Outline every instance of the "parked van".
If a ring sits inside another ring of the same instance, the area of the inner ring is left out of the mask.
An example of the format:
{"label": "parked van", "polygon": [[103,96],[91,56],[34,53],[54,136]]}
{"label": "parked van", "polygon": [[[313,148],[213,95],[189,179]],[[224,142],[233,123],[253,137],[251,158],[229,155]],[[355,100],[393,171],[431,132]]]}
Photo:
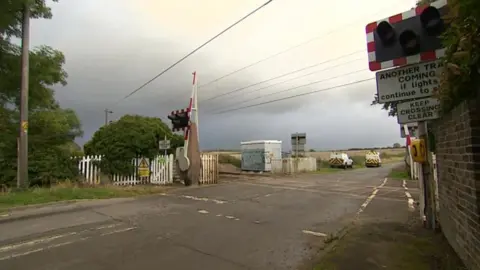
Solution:
{"label": "parked van", "polygon": [[332,152],[330,155],[329,164],[331,168],[345,168],[343,169],[349,168],[353,168],[353,160],[349,158],[347,154],[346,153]]}

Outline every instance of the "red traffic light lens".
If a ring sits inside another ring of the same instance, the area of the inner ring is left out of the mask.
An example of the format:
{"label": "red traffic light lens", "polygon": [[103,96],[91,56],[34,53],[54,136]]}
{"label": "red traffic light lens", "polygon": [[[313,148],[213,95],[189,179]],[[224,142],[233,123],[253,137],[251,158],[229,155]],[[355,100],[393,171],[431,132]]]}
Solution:
{"label": "red traffic light lens", "polygon": [[396,34],[395,36],[395,31],[389,22],[383,21],[382,22],[378,24],[376,31],[384,46],[388,46],[393,44],[395,42]]}
{"label": "red traffic light lens", "polygon": [[443,32],[444,30],[444,25],[443,21],[439,12],[435,7],[430,6],[426,8],[425,8],[421,15],[420,16],[420,20],[423,27],[426,31],[428,35],[433,36],[437,36]]}
{"label": "red traffic light lens", "polygon": [[402,32],[399,37],[399,42],[402,48],[407,55],[412,55],[418,53],[420,49],[420,44],[418,36],[414,32],[410,30],[405,30],[407,31]]}

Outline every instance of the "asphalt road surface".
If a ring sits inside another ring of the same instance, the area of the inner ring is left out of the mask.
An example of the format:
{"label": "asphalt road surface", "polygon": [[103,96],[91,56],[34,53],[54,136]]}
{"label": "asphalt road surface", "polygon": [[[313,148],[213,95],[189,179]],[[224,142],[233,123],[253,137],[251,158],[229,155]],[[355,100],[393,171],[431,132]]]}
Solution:
{"label": "asphalt road surface", "polygon": [[[319,244],[324,243],[324,239],[337,232],[359,215],[374,201],[379,201],[377,215],[386,216],[392,213],[389,203],[400,205],[407,211],[410,206],[402,182],[384,179],[393,165],[386,165],[381,168],[361,169],[329,174],[312,174],[293,177],[263,177],[232,179],[216,185],[186,188],[180,188],[166,194],[79,211],[65,213],[38,218],[21,220],[0,224],[0,269],[70,270],[177,269],[295,269],[309,262]],[[416,196],[414,187],[409,189],[409,194]]]}

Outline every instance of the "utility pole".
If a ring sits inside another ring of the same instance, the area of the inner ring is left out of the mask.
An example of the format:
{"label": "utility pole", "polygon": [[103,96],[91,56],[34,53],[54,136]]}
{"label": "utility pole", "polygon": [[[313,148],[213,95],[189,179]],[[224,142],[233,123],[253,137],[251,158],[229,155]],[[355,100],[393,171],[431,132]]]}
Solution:
{"label": "utility pole", "polygon": [[18,153],[17,184],[18,189],[28,186],[28,115],[29,109],[28,105],[29,89],[29,42],[30,12],[29,5],[25,3],[23,12],[22,33],[22,38],[21,45],[22,49],[21,58],[21,66],[20,111],[20,125]]}
{"label": "utility pole", "polygon": [[[429,159],[427,158],[425,162],[421,164],[421,169],[419,177],[422,177],[423,187],[423,191],[425,204],[425,208],[424,212],[426,217],[426,222],[425,224],[427,229],[436,229],[436,220],[435,213],[436,215],[435,206],[435,199],[433,195],[433,189],[432,185],[433,179],[431,179],[431,168],[429,163]],[[425,152],[428,157],[430,153],[428,143],[428,136],[427,121],[418,121],[418,138],[425,140]]]}
{"label": "utility pole", "polygon": [[106,109],[104,110],[105,114],[105,126],[108,125],[108,114],[110,114],[114,112],[108,109]]}

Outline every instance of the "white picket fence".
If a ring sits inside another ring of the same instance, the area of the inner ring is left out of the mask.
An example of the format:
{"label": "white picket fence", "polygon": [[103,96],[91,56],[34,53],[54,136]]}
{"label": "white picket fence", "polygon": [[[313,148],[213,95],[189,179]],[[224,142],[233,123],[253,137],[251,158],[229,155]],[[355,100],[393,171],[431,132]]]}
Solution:
{"label": "white picket fence", "polygon": [[200,184],[213,184],[218,183],[219,174],[218,165],[218,155],[214,154],[201,154],[202,166],[201,174],[200,179]]}
{"label": "white picket fence", "polygon": [[[165,185],[173,183],[174,173],[174,164],[175,160],[173,155],[168,155],[166,156],[160,155],[151,160],[147,159],[150,169],[150,177],[143,179],[137,176],[137,170],[130,176],[115,175],[110,179],[106,179],[107,181],[117,185],[125,186],[129,185],[148,184]],[[102,160],[102,156],[96,155],[98,156],[85,156],[78,159],[78,168],[86,183],[92,184],[98,184],[102,182],[102,177],[108,178],[108,176],[101,174],[100,169],[95,163],[96,161],[100,162]],[[218,167],[218,155],[212,154],[201,154],[202,166],[200,181],[200,184],[213,184],[218,183],[219,174]],[[136,169],[141,159],[132,159],[132,164]]]}
{"label": "white picket fence", "polygon": [[[137,176],[137,169],[133,174],[128,176],[114,175],[110,181],[116,185],[133,185],[150,183],[160,185],[165,185],[173,183],[173,169],[174,155],[168,155],[166,156],[160,155],[152,159],[146,159],[150,168],[150,176],[145,179]],[[90,184],[98,184],[102,182],[100,168],[94,163],[97,161],[101,161],[102,157],[100,156],[85,156],[78,160],[78,167],[81,175],[83,175],[86,182]],[[141,158],[137,159],[133,159],[132,164],[137,168]]]}

